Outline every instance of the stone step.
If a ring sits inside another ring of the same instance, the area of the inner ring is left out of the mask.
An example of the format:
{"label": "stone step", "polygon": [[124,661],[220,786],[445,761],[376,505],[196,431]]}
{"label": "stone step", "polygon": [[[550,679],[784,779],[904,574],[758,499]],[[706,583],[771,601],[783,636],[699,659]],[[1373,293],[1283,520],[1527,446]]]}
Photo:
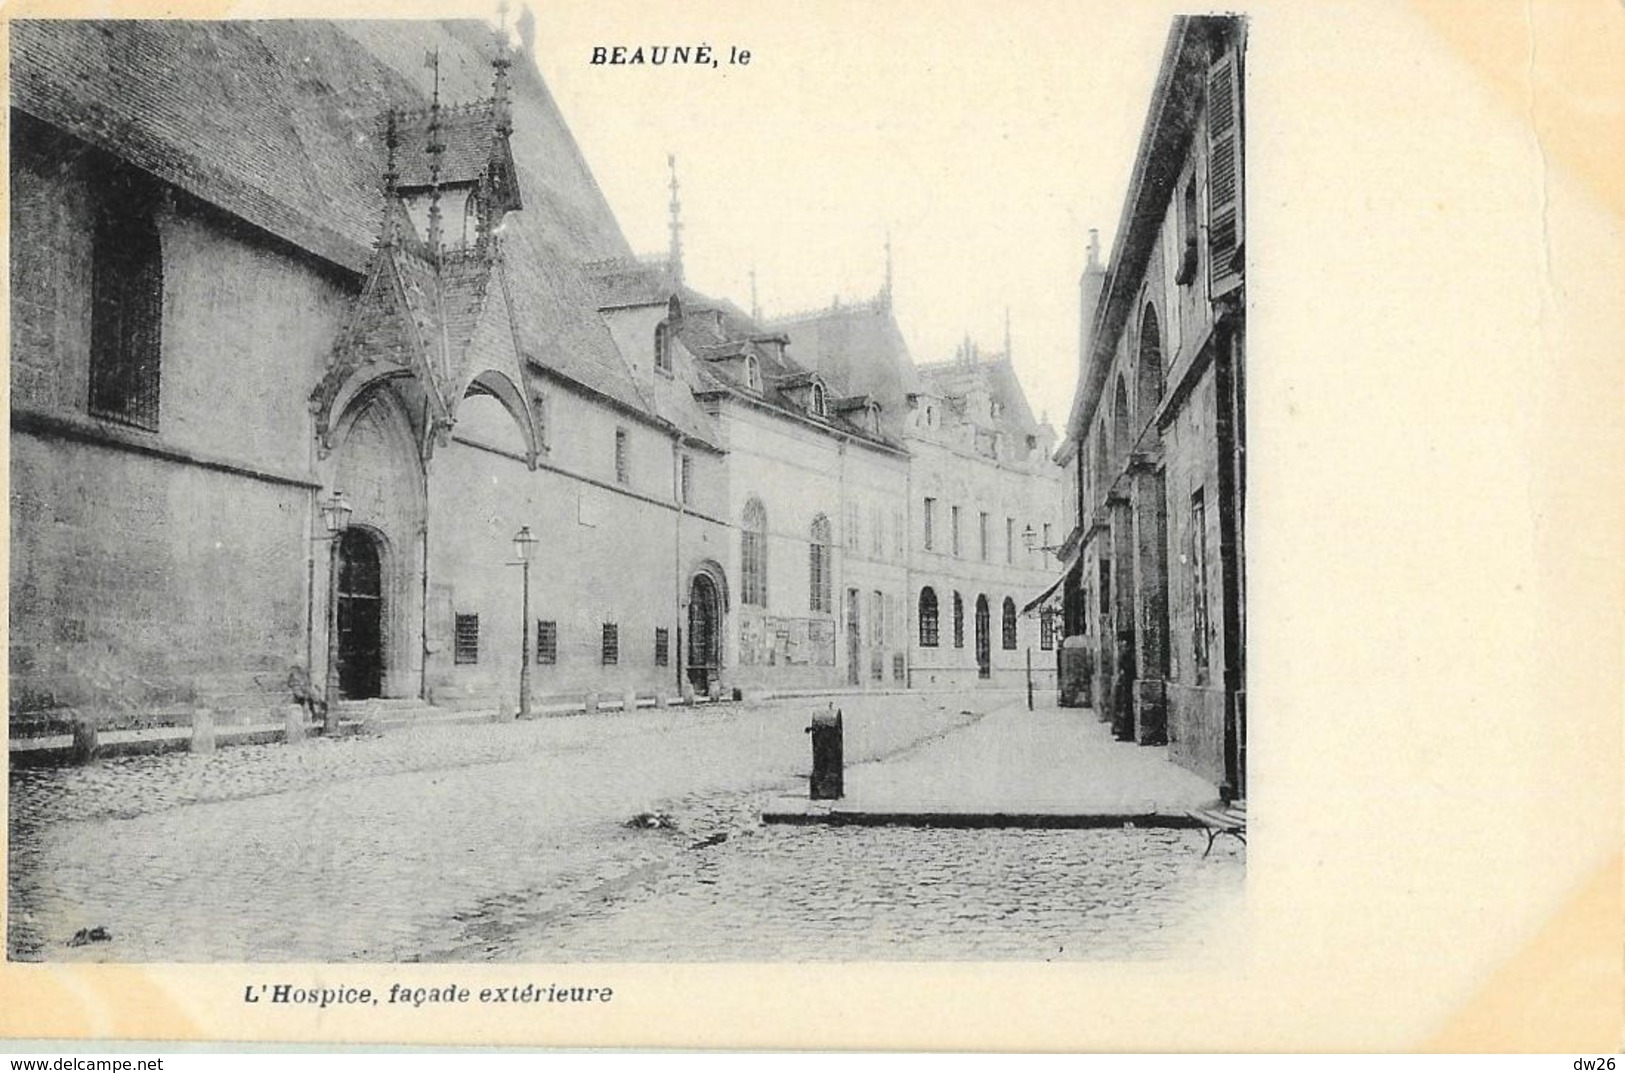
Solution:
{"label": "stone step", "polygon": [[435,707],[419,698],[403,698],[340,699],[335,706],[340,713],[349,713],[365,711],[391,712],[421,708],[430,709]]}

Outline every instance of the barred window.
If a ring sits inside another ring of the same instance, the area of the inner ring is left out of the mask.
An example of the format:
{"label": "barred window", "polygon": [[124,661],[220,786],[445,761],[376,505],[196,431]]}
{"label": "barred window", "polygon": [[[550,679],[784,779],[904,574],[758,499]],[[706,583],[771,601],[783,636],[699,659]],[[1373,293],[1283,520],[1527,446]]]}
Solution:
{"label": "barred window", "polygon": [[958,505],[951,507],[951,527],[952,553],[956,556],[960,556],[962,551],[961,534],[961,509]]}
{"label": "barred window", "polygon": [[454,629],[454,664],[477,664],[479,659],[479,614],[455,614]]}
{"label": "barred window", "polygon": [[934,545],[934,534],[936,499],[932,497],[925,497],[923,508],[923,546],[925,550],[932,550]]}
{"label": "barred window", "polygon": [[664,627],[656,627],[655,632],[655,666],[660,667],[665,667],[669,665],[669,629]]}
{"label": "barred window", "polygon": [[557,626],[556,621],[550,621],[538,620],[536,624],[536,663],[549,665],[557,663]]}
{"label": "barred window", "polygon": [[939,612],[937,596],[932,588],[926,587],[921,590],[919,601],[919,642],[922,647],[937,647],[939,639]]}
{"label": "barred window", "polygon": [[815,612],[832,612],[831,525],[826,515],[820,514],[812,522],[809,547],[809,610]]}
{"label": "barred window", "polygon": [[615,433],[615,470],[617,483],[628,484],[630,480],[630,464],[629,455],[628,434],[625,429],[617,429]]}
{"label": "barred window", "polygon": [[845,506],[845,546],[848,551],[856,553],[861,549],[861,541],[859,519],[860,514],[858,505],[854,502],[848,502]]}
{"label": "barred window", "polygon": [[964,647],[964,608],[963,599],[960,593],[956,591],[953,596],[953,644],[956,649]]}
{"label": "barred window", "polygon": [[1005,535],[1006,563],[1014,563],[1014,548],[1015,536],[1014,519],[1007,517]]}
{"label": "barred window", "polygon": [[692,456],[684,453],[680,459],[680,502],[686,506],[692,502],[693,483],[692,476]]}
{"label": "barred window", "polygon": [[618,639],[618,625],[613,623],[604,623],[602,627],[602,638],[601,661],[604,666],[617,665],[619,652]]}
{"label": "barred window", "polygon": [[1048,651],[1053,649],[1055,637],[1054,612],[1052,608],[1045,608],[1041,611],[1040,620],[1040,635],[1041,649]]}
{"label": "barred window", "polygon": [[767,607],[767,587],[766,578],[767,562],[765,509],[759,499],[753,497],[746,503],[741,529],[741,600],[746,605]]}
{"label": "barred window", "polygon": [[92,414],[152,431],[159,429],[163,272],[160,234],[149,208],[127,190],[110,197],[97,218],[93,239],[92,306],[89,409]]}
{"label": "barred window", "polygon": [[979,548],[980,558],[984,561],[989,560],[989,527],[990,517],[987,512],[979,512]]}
{"label": "barred window", "polygon": [[1003,649],[1008,650],[1014,650],[1017,646],[1017,613],[1015,604],[1012,598],[1008,596],[1003,600]]}

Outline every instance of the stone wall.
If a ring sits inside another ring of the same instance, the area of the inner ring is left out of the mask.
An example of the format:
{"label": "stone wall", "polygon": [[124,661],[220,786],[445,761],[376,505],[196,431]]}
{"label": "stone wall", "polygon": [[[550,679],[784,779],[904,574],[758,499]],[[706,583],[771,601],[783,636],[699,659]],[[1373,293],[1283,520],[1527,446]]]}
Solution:
{"label": "stone wall", "polygon": [[11,632],[12,720],[28,722],[69,706],[115,721],[184,716],[194,703],[248,716],[283,701],[289,665],[306,662],[312,561],[311,440],[306,394],[323,362],[354,282],[315,266],[282,244],[155,186],[153,203],[163,260],[161,384],[157,431],[129,428],[88,414],[93,219],[105,164],[70,140],[22,123],[13,156],[12,297]]}

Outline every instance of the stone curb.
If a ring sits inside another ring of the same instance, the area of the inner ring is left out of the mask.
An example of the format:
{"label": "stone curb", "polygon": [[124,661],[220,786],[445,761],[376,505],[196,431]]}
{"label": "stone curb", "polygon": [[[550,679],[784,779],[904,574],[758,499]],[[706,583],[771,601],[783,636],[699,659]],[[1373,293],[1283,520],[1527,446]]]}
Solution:
{"label": "stone curb", "polygon": [[[114,758],[188,751],[193,735],[189,726],[179,725],[131,730],[110,730],[98,734],[97,758]],[[380,716],[364,720],[346,719],[340,722],[339,738],[368,731],[385,731],[411,727],[461,725],[502,722],[495,709],[441,709],[436,715]],[[14,769],[71,765],[73,761],[73,738],[70,734],[14,738],[9,741],[10,766]],[[287,736],[284,724],[262,724],[217,728],[214,741],[218,747],[282,743]],[[769,691],[750,700],[767,701],[889,695],[931,695],[939,690]],[[713,710],[741,703],[730,699],[711,700],[700,698],[690,705],[673,702],[662,709],[652,697],[638,697],[636,710]],[[589,714],[582,703],[537,705],[529,719]],[[596,712],[625,711],[621,701],[601,703]],[[306,734],[312,738],[320,737],[318,723],[307,723]]]}
{"label": "stone curb", "polygon": [[781,825],[882,826],[967,829],[984,828],[1058,829],[1150,828],[1155,829],[1199,829],[1205,825],[1184,812],[1090,813],[1020,813],[928,811],[905,812],[809,809],[762,812],[762,823]]}

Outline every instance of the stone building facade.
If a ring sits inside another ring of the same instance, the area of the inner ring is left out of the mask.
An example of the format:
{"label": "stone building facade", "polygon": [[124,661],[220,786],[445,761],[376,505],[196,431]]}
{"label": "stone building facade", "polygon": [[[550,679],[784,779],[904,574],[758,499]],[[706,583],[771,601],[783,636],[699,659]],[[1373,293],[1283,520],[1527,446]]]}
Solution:
{"label": "stone building facade", "polygon": [[[534,64],[475,22],[20,22],[12,23],[11,718],[15,734],[86,716],[108,725],[184,721],[202,707],[224,722],[251,720],[288,703],[291,668],[349,700],[513,708],[523,660],[537,699],[946,683],[917,642],[917,471],[961,465],[955,444],[911,429],[924,386],[887,311],[885,366],[842,359],[807,326],[769,326],[683,285],[680,251],[651,266],[631,251]],[[1010,451],[968,500],[1025,520],[998,481],[1022,471]],[[512,538],[523,526],[535,537],[526,617]],[[983,586],[994,603],[1035,588],[1014,575]],[[322,510],[340,491],[350,513],[331,534]],[[997,681],[1014,665],[995,641]]]}
{"label": "stone building facade", "polygon": [[1063,545],[1066,642],[1089,649],[1095,705],[1122,739],[1169,746],[1172,757],[1237,795],[1245,792],[1245,424],[1244,420],[1245,294],[1243,203],[1244,21],[1228,17],[1177,18],[1170,35],[1109,264],[1101,266],[1093,241],[1080,287],[1083,339],[1079,385],[1060,456],[1072,468],[1066,496],[1077,508],[1075,525]]}
{"label": "stone building facade", "polygon": [[968,338],[950,361],[915,364],[896,324],[887,290],[870,302],[840,305],[774,322],[804,359],[880,403],[881,425],[905,447],[911,460],[903,496],[876,496],[856,518],[867,518],[875,552],[896,542],[898,559],[908,567],[903,599],[887,637],[907,648],[892,659],[906,661],[909,684],[919,687],[1018,685],[1026,680],[1029,655],[1035,684],[1054,686],[1056,632],[1046,610],[1027,608],[1053,577],[1053,561],[1042,546],[1054,547],[1060,535],[1058,512],[1062,471],[1050,458],[1056,436],[1047,423],[1036,420],[1010,362],[1008,332],[1004,353],[983,355]]}

